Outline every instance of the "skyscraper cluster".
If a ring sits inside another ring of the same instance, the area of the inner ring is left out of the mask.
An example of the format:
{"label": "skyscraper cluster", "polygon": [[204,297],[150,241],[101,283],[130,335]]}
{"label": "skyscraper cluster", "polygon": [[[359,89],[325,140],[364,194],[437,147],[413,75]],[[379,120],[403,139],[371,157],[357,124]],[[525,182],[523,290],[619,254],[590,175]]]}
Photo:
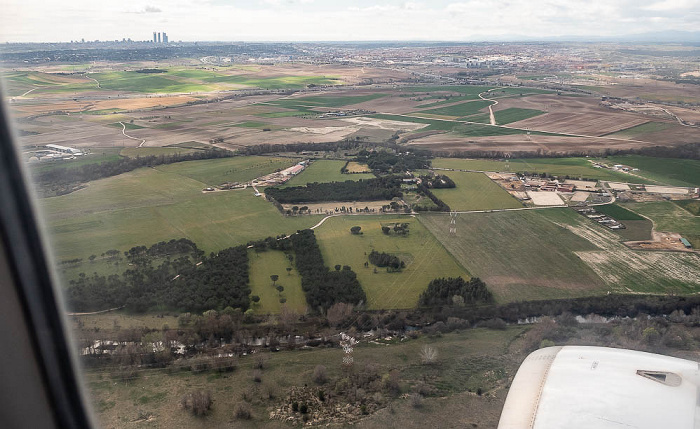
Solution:
{"label": "skyscraper cluster", "polygon": [[164,32],[153,32],[153,43],[161,44],[167,44],[169,40],[167,34]]}

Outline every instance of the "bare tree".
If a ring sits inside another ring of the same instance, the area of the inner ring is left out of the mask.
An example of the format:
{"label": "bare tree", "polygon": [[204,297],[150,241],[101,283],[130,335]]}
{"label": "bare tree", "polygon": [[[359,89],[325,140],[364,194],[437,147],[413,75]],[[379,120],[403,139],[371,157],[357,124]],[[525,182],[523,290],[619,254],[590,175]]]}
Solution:
{"label": "bare tree", "polygon": [[414,393],[410,395],[411,405],[415,408],[421,408],[423,404],[423,398],[421,394],[419,393]]}
{"label": "bare tree", "polygon": [[209,391],[200,390],[188,393],[181,398],[181,406],[185,409],[190,410],[194,415],[199,416],[206,414],[211,408],[213,402]]}
{"label": "bare tree", "polygon": [[341,324],[345,320],[349,318],[352,314],[353,308],[354,308],[352,304],[342,303],[343,302],[332,305],[327,311],[326,315],[329,325],[335,327]]}
{"label": "bare tree", "polygon": [[286,327],[296,322],[299,318],[299,313],[290,308],[286,305],[282,305],[280,310],[279,319],[278,319],[280,324]]}
{"label": "bare tree", "polygon": [[437,363],[437,359],[438,355],[437,350],[431,346],[424,345],[420,351],[420,355],[421,363],[425,365],[431,365]]}
{"label": "bare tree", "polygon": [[322,365],[317,365],[314,370],[313,375],[313,381],[318,384],[323,384],[327,382],[327,378],[326,367]]}
{"label": "bare tree", "polygon": [[235,417],[238,419],[243,420],[247,420],[251,419],[252,415],[251,409],[250,405],[245,402],[241,402],[236,405],[234,412]]}

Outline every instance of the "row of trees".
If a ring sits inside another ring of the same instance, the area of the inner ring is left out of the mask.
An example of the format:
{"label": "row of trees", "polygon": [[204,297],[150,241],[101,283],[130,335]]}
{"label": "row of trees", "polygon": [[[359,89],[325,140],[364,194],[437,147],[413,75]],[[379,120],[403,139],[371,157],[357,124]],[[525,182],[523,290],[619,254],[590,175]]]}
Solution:
{"label": "row of trees", "polygon": [[466,281],[461,277],[455,278],[438,278],[431,281],[428,286],[427,290],[422,293],[419,299],[419,304],[423,306],[427,306],[448,305],[454,303],[465,304],[490,303],[494,301],[493,296],[483,281],[476,277]]}
{"label": "row of trees", "polygon": [[38,185],[41,192],[45,195],[61,195],[67,189],[73,189],[71,185],[117,175],[142,167],[147,167],[184,161],[223,158],[233,156],[232,152],[219,149],[211,149],[191,152],[184,154],[140,156],[134,158],[124,157],[115,161],[87,164],[76,167],[64,167],[41,170],[37,169],[33,171],[33,179]]}
{"label": "row of trees", "polygon": [[436,151],[432,154],[437,157],[470,158],[476,157],[481,158],[503,159],[506,158],[562,158],[566,157],[607,156],[633,154],[655,157],[690,159],[700,159],[700,143],[690,143],[674,146],[658,146],[630,149],[621,149],[607,148],[600,150],[593,149],[589,150],[555,151],[551,151],[540,149],[533,151],[517,151],[483,150],[479,149],[455,152],[449,151]]}
{"label": "row of trees", "polygon": [[418,205],[413,208],[417,211],[450,211],[450,207],[443,201],[436,197],[424,183],[418,184],[418,191],[422,194],[426,196],[436,205],[435,207],[431,206]]}
{"label": "row of trees", "polygon": [[91,277],[81,273],[76,280],[71,280],[67,293],[69,305],[74,311],[94,311],[124,306],[131,311],[140,312],[155,308],[182,311],[202,311],[210,309],[222,309],[226,307],[239,308],[244,311],[248,308],[250,295],[247,250],[244,245],[223,250],[216,254],[211,254],[207,257],[196,247],[174,259],[170,256],[149,256],[149,253],[156,253],[164,247],[158,244],[143,251],[143,245],[126,252],[128,258],[134,258],[133,268],[127,270],[121,275],[104,276],[94,273]]}
{"label": "row of trees", "polygon": [[[167,242],[162,241],[149,247],[143,246],[136,246],[123,253],[129,263],[140,265],[149,262],[153,258],[181,254],[189,254],[196,258],[200,258],[204,256],[204,252],[197,248],[196,244],[190,240],[183,238],[179,239],[173,239]],[[113,250],[109,250],[107,254],[115,252]]]}
{"label": "row of trees", "polygon": [[344,140],[335,142],[309,143],[272,144],[262,144],[253,146],[249,146],[239,149],[238,153],[246,155],[256,155],[269,153],[292,152],[298,153],[307,151],[314,152],[334,152],[340,150],[354,150],[361,146],[365,146],[367,144],[351,140]]}
{"label": "row of trees", "polygon": [[355,304],[366,301],[366,295],[359,282],[356,275],[349,266],[337,267],[335,271],[330,271],[325,264],[313,230],[307,229],[298,232],[289,238],[294,251],[296,268],[302,277],[302,285],[309,307],[315,309],[321,309],[323,313],[334,304],[339,302]]}
{"label": "row of trees", "polygon": [[390,176],[381,178],[353,181],[322,183],[310,183],[305,186],[282,188],[268,187],[265,192],[278,202],[284,204],[293,204],[307,202],[340,201],[359,201],[390,200],[395,197],[403,197],[400,187],[401,181],[400,177]]}

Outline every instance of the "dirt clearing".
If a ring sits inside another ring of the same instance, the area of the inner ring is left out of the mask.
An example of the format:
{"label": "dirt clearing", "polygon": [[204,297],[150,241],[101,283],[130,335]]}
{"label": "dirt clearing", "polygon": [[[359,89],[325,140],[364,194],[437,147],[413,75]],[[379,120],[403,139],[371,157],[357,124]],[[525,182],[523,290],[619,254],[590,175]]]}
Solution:
{"label": "dirt clearing", "polygon": [[546,192],[540,191],[536,192],[528,191],[527,194],[530,198],[533,203],[538,206],[553,206],[562,205],[565,203],[556,192]]}

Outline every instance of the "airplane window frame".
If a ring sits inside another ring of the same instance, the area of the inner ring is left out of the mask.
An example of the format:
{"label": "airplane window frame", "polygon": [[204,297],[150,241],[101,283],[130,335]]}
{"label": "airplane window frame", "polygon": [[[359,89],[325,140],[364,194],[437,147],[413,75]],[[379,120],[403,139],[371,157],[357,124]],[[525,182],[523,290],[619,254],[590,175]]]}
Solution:
{"label": "airplane window frame", "polygon": [[[35,361],[50,409],[46,409],[37,397],[30,395],[22,399],[30,402],[35,401],[37,413],[50,412],[57,428],[75,429],[95,427],[84,392],[76,357],[70,346],[71,340],[64,317],[64,306],[49,264],[51,256],[47,249],[45,236],[39,226],[39,213],[36,209],[27,173],[20,160],[15,136],[5,103],[0,101],[0,234],[8,268],[8,275],[0,277],[3,296],[13,291],[18,295],[25,326],[30,338],[22,338],[31,344],[32,356],[21,356],[29,361]],[[28,391],[24,386],[3,383],[3,395],[20,395]],[[26,363],[0,357],[0,362],[9,370]],[[5,417],[17,412],[0,404],[0,416]],[[0,99],[4,100],[4,91],[0,85]],[[8,316],[3,313],[1,321],[6,322]],[[26,422],[28,428],[32,421],[30,417]],[[24,335],[18,331],[13,335]]]}

